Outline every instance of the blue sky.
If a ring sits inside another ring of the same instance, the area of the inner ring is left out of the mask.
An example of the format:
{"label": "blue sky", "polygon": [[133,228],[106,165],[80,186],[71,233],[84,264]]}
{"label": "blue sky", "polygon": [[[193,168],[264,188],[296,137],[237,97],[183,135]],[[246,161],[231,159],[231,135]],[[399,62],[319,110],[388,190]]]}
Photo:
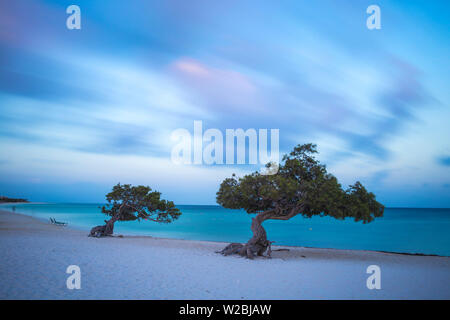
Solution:
{"label": "blue sky", "polygon": [[[31,1],[19,0],[0,2],[0,194],[27,198],[36,201],[100,202],[116,182],[150,185],[179,204],[212,204],[220,182],[234,172],[240,175],[253,171],[252,166],[177,166],[170,161],[171,131],[183,127],[192,132],[194,120],[202,120],[204,128],[230,129],[279,128],[281,154],[299,143],[318,143],[319,157],[345,186],[359,179],[387,206],[450,207],[450,92],[449,88],[450,8],[448,1],[221,1]],[[67,30],[65,9],[73,3],[81,7],[81,30]],[[381,30],[368,30],[366,8],[375,3],[381,8]]]}

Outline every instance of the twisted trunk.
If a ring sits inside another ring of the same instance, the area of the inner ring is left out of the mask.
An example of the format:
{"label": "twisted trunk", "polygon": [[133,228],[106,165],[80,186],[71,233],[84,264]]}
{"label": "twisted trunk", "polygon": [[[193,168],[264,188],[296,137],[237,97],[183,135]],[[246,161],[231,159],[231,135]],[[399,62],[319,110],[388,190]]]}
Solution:
{"label": "twisted trunk", "polygon": [[271,210],[260,213],[252,219],[251,229],[253,233],[252,237],[246,244],[234,243],[228,244],[223,250],[216,252],[226,256],[234,254],[238,254],[247,258],[252,259],[256,256],[263,256],[267,250],[267,257],[271,258],[271,245],[274,241],[268,241],[266,232],[262,224],[265,221],[270,219],[281,220],[288,220],[299,213],[301,208],[295,207],[290,210],[288,214],[284,215],[277,215],[277,210]]}
{"label": "twisted trunk", "polygon": [[114,223],[120,219],[121,211],[124,205],[123,203],[115,215],[111,217],[111,219],[107,221],[105,219],[105,225],[101,226],[97,226],[92,228],[89,235],[91,237],[102,237],[111,236],[113,235],[114,227]]}
{"label": "twisted trunk", "polygon": [[256,256],[262,256],[267,250],[270,258],[270,248],[271,242],[267,240],[267,235],[265,230],[262,224],[265,220],[270,219],[270,215],[266,212],[265,213],[261,213],[252,219],[251,229],[253,233],[252,239],[251,237],[246,244],[232,243],[219,252],[224,255],[238,254],[247,258],[252,259]]}
{"label": "twisted trunk", "polygon": [[114,223],[118,220],[118,216],[114,216],[110,220],[106,221],[105,219],[105,225],[93,227],[90,232],[89,236],[94,237],[100,237],[111,236],[113,233],[114,227]]}
{"label": "twisted trunk", "polygon": [[106,222],[105,229],[105,235],[112,235],[114,230],[114,223],[120,218],[117,216],[115,216]]}

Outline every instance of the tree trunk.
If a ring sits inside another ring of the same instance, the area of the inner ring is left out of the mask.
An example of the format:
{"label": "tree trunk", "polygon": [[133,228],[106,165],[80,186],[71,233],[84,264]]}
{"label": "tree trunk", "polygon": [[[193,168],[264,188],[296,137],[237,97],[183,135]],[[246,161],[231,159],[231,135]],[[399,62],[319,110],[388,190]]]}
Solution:
{"label": "tree trunk", "polygon": [[118,216],[120,215],[116,215],[111,218],[111,219],[107,221],[105,220],[106,225],[101,226],[97,226],[91,229],[89,236],[96,237],[100,237],[111,236],[113,233],[114,227],[114,223],[119,219]]}
{"label": "tree trunk", "polygon": [[252,238],[245,244],[236,243],[232,243],[227,246],[222,250],[218,252],[226,256],[233,254],[238,254],[247,258],[252,259],[256,256],[262,256],[268,250],[268,257],[270,257],[271,249],[270,250],[271,242],[267,240],[267,235],[265,230],[262,225],[262,223],[271,217],[266,213],[261,213],[252,219],[251,229],[253,233]]}
{"label": "tree trunk", "polygon": [[116,217],[114,217],[110,219],[110,220],[106,222],[105,231],[105,235],[112,235],[114,230],[114,223],[119,219]]}
{"label": "tree trunk", "polygon": [[267,250],[267,257],[271,258],[271,245],[273,242],[267,240],[266,232],[262,225],[264,221],[269,219],[282,220],[287,220],[299,214],[304,209],[304,205],[300,204],[292,207],[284,209],[285,214],[279,214],[284,212],[278,209],[270,210],[260,213],[252,219],[251,229],[253,233],[253,237],[244,245],[239,243],[231,243],[222,250],[217,252],[225,255],[238,254],[246,257],[250,259],[253,259],[255,255],[262,256]]}
{"label": "tree trunk", "polygon": [[107,221],[105,220],[106,225],[102,226],[97,226],[91,229],[89,236],[95,237],[99,237],[112,236],[114,228],[114,223],[121,217],[122,209],[128,204],[125,202],[123,202],[120,207],[119,209],[111,219]]}

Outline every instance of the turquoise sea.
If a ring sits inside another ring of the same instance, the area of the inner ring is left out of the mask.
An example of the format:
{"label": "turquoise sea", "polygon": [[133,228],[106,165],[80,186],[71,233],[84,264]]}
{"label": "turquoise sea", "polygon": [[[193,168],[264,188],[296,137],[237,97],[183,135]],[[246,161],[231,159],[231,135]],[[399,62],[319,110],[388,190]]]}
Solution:
{"label": "turquoise sea", "polygon": [[[314,217],[310,219],[297,216],[288,221],[267,221],[263,224],[267,231],[269,240],[275,241],[275,245],[282,245],[329,248],[389,251],[394,252],[432,254],[450,256],[450,209],[394,208],[387,208],[383,217],[369,224],[357,223],[350,219],[341,221],[327,217]],[[115,234],[145,235],[157,237],[230,242],[245,242],[251,237],[250,224],[252,215],[248,215],[243,211],[225,209],[219,206],[197,205],[179,205],[182,215],[177,221],[170,224],[159,224],[147,221],[118,222],[115,226]],[[10,210],[14,206],[16,212],[47,220],[52,216],[59,221],[68,222],[70,227],[85,230],[87,234],[91,227],[102,224],[107,217],[102,214],[99,207],[103,204],[90,204],[50,203],[48,204],[29,204],[1,205],[0,208]]]}

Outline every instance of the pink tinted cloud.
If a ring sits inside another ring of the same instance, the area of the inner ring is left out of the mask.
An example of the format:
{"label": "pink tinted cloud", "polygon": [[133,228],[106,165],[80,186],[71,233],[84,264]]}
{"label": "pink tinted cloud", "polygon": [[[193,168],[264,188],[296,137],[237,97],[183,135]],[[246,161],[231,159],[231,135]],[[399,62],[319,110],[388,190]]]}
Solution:
{"label": "pink tinted cloud", "polygon": [[235,108],[247,108],[254,109],[256,105],[262,102],[261,92],[252,79],[238,71],[222,68],[212,67],[193,59],[187,58],[182,58],[171,64],[170,69],[173,75],[186,86],[190,89],[194,91],[210,104],[224,106]]}
{"label": "pink tinted cloud", "polygon": [[[64,8],[59,10],[49,5],[28,1],[6,2],[0,4],[0,43],[7,45],[18,47],[28,47],[34,45],[42,45],[43,40],[54,37],[57,32],[55,26],[61,14],[65,14]],[[62,21],[62,30],[65,27],[63,19]]]}
{"label": "pink tinted cloud", "polygon": [[174,65],[176,70],[177,70],[186,75],[194,76],[195,77],[207,77],[211,75],[211,74],[207,68],[199,63],[193,60],[178,60]]}
{"label": "pink tinted cloud", "polygon": [[14,18],[14,14],[5,3],[0,3],[0,43],[6,45],[14,45],[16,46],[23,42],[24,33],[25,27],[23,23],[20,23],[19,19]]}

